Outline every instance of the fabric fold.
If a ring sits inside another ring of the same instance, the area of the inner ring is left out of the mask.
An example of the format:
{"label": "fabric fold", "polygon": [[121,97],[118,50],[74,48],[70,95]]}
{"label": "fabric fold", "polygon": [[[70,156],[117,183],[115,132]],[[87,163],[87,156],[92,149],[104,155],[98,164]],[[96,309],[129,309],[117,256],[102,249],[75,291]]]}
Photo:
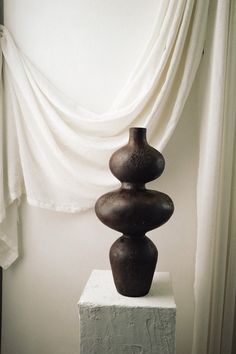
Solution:
{"label": "fabric fold", "polygon": [[208,28],[206,39],[206,53],[200,71],[199,92],[200,140],[199,169],[197,191],[197,241],[195,275],[195,305],[194,328],[193,349],[192,354],[232,354],[232,335],[234,324],[236,285],[236,261],[233,252],[236,248],[235,225],[235,175],[236,113],[236,103],[234,96],[236,89],[236,48],[235,44],[236,32],[236,2],[228,0],[221,0],[210,3]]}
{"label": "fabric fold", "polygon": [[1,171],[0,204],[4,212],[7,205],[24,194],[31,205],[59,211],[74,212],[91,208],[98,196],[118,186],[117,180],[113,177],[108,168],[110,155],[127,141],[129,128],[133,126],[148,127],[149,142],[161,151],[167,143],[177,124],[194,79],[202,54],[205,37],[208,1],[181,0],[177,2],[170,0],[159,6],[156,22],[147,45],[125,85],[109,109],[102,113],[93,112],[68,98],[48,81],[19,49],[7,29],[1,25],[1,47],[4,58],[4,111],[2,116],[3,132]]}

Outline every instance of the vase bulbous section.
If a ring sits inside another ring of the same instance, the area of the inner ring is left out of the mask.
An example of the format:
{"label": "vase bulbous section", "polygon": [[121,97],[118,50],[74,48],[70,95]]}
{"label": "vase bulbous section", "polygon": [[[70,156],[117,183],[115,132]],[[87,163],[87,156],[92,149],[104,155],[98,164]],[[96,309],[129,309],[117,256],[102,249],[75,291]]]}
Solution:
{"label": "vase bulbous section", "polygon": [[147,232],[158,227],[167,222],[173,213],[174,209],[174,204],[169,196],[161,192],[146,189],[144,184],[162,175],[165,166],[165,162],[162,154],[147,143],[145,128],[130,128],[130,134],[128,144],[118,150],[111,156],[109,164],[111,172],[121,181],[121,187],[100,197],[95,204],[95,211],[99,219],[107,226],[123,234],[112,246],[110,250],[110,260],[114,281],[118,292],[123,295],[133,297],[144,296],[149,292],[158,257],[158,253],[155,244],[144,234]]}

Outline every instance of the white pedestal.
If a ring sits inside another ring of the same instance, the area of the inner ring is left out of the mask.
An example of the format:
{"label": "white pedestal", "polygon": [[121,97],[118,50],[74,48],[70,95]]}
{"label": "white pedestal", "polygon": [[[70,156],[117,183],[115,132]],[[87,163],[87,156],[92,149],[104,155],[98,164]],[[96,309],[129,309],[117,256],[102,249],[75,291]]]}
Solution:
{"label": "white pedestal", "polygon": [[80,354],[175,354],[175,348],[176,307],[171,286],[169,273],[155,273],[152,287],[149,294],[144,297],[134,298],[122,296],[116,291],[111,272],[106,270],[93,270],[78,304],[80,317]]}

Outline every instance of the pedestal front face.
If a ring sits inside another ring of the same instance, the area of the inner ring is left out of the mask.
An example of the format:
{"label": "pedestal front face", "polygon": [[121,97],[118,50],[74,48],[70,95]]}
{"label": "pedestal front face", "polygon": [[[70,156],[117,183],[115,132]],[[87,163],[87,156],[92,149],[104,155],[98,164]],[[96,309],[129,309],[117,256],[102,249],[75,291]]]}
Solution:
{"label": "pedestal front face", "polygon": [[148,295],[144,297],[134,298],[126,297],[117,293],[112,277],[111,271],[94,270],[91,275],[79,302],[80,326],[80,354],[175,354],[175,348],[176,307],[171,287],[169,273],[155,273],[152,287]]}

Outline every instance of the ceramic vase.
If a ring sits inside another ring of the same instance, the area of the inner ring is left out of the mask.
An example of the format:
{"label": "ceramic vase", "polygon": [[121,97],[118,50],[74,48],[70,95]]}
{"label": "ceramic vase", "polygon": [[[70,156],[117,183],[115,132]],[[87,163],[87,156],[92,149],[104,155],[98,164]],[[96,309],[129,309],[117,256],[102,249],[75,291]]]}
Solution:
{"label": "ceramic vase", "polygon": [[145,188],[145,184],[159,177],[162,173],[165,166],[165,162],[161,153],[149,145],[146,139],[146,128],[130,128],[129,140],[127,144],[118,150],[111,156],[109,164],[111,171],[116,178],[120,180],[121,184],[120,188],[110,192],[100,197],[97,201],[95,207],[95,211],[99,219],[107,226],[122,233],[121,237],[115,241],[110,250],[110,261],[115,285],[118,292],[123,295],[131,297],[137,297],[146,295],[150,289],[158,257],[158,252],[156,246],[145,234],[149,231],[158,227],[168,221],[174,210],[174,206],[172,201],[169,196],[163,193]]}

